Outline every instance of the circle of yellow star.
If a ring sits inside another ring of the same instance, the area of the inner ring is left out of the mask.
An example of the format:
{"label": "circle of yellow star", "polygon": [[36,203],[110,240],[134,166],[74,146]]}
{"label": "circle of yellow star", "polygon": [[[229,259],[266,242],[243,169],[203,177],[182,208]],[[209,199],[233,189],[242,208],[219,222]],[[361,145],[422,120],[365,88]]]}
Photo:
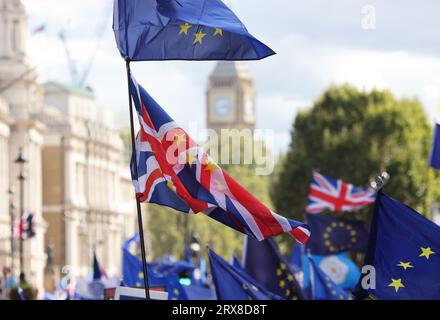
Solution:
{"label": "circle of yellow star", "polygon": [[407,263],[400,261],[399,264],[396,265],[404,268],[405,271],[408,268],[414,268],[411,264],[410,262],[405,262]]}
{"label": "circle of yellow star", "polygon": [[182,34],[188,35],[186,34],[188,34],[188,30],[192,27],[192,25],[188,23],[184,23],[186,24],[180,24],[180,30],[179,35]]}
{"label": "circle of yellow star", "polygon": [[390,287],[394,287],[394,288],[396,292],[397,293],[399,289],[399,288],[403,288],[405,287],[402,283],[402,279],[400,278],[398,279],[391,279],[392,281],[393,282],[388,285]]}
{"label": "circle of yellow star", "polygon": [[216,28],[214,33],[213,36],[214,36],[218,35],[223,36],[223,32],[222,29],[218,28]]}
{"label": "circle of yellow star", "polygon": [[428,247],[424,248],[425,247],[421,247],[422,253],[418,256],[421,257],[426,257],[427,261],[429,259],[431,254],[435,254],[435,252],[430,249],[432,248]]}
{"label": "circle of yellow star", "polygon": [[203,33],[201,29],[199,32],[195,34],[195,39],[193,43],[194,44],[198,43],[202,44],[202,40],[206,35],[206,33]]}

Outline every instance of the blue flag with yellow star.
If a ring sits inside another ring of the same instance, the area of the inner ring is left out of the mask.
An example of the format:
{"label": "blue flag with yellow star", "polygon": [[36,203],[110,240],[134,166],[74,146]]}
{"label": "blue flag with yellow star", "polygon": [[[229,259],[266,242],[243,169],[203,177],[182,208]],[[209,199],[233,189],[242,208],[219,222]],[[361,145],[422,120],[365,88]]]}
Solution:
{"label": "blue flag with yellow star", "polygon": [[367,227],[363,221],[343,219],[315,214],[310,214],[307,218],[307,222],[311,230],[311,236],[306,246],[311,253],[315,255],[330,255],[348,251],[365,251],[368,240],[368,232]]}
{"label": "blue flag with yellow star", "polygon": [[271,238],[261,241],[259,241],[252,237],[245,237],[245,243],[243,251],[244,257],[244,268],[245,272],[272,292],[288,300],[306,299],[306,296],[301,287],[294,276],[294,272],[286,259],[281,254],[275,241]]}
{"label": "blue flag with yellow star", "polygon": [[[130,252],[130,247],[132,243],[136,243],[140,240],[138,234],[124,242],[123,248],[123,261],[122,265],[123,273],[123,282],[124,286],[133,287],[144,287],[144,280],[142,264],[141,260],[139,259]],[[165,287],[168,294],[168,300],[188,300],[188,298],[183,287],[179,282],[179,276],[175,273],[159,274],[155,268],[158,266],[154,266],[148,265],[148,282],[150,287]]]}
{"label": "blue flag with yellow star", "polygon": [[343,288],[335,284],[327,274],[315,263],[314,259],[309,255],[308,260],[310,268],[310,293],[309,295],[311,299],[316,300],[351,300],[351,296],[345,292]]}
{"label": "blue flag with yellow star", "polygon": [[248,275],[241,270],[234,267],[208,248],[208,252],[211,268],[211,272],[216,291],[217,298],[220,300],[282,300],[282,298],[272,293]]}
{"label": "blue flag with yellow star", "polygon": [[232,11],[220,0],[114,0],[113,28],[117,45],[122,57],[132,61],[159,60],[257,60],[275,54],[271,49],[250,34],[242,23]]}
{"label": "blue flag with yellow star", "polygon": [[370,284],[373,279],[369,273],[365,273],[359,281],[355,295],[359,298],[365,298],[369,294],[376,298],[389,300],[414,299],[440,299],[440,227],[411,208],[388,196],[381,191],[376,199],[369,243],[364,265],[375,266],[375,281],[373,289]]}

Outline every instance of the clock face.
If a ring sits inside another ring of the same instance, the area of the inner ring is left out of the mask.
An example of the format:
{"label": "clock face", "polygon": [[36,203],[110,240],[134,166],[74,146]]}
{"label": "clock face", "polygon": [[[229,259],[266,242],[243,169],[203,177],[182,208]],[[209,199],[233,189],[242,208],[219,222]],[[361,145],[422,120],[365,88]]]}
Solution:
{"label": "clock face", "polygon": [[226,117],[227,116],[231,113],[232,109],[232,102],[230,98],[228,97],[220,97],[216,99],[214,103],[214,110],[217,115],[222,117]]}

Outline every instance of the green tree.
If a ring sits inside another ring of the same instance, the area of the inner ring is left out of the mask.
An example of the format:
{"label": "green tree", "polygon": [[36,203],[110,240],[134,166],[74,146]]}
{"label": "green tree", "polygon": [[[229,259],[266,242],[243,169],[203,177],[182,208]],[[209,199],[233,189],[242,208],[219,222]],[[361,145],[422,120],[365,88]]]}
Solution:
{"label": "green tree", "polygon": [[428,167],[428,160],[432,136],[432,129],[420,102],[415,99],[396,99],[391,92],[384,90],[360,91],[349,85],[331,86],[314,104],[311,109],[298,114],[293,125],[289,150],[273,183],[271,198],[279,213],[302,220],[306,205],[308,192],[312,171],[316,170],[330,177],[340,178],[359,186],[364,186],[380,172],[385,169],[391,177],[385,189],[389,195],[411,206],[422,213],[429,215],[432,203],[438,199],[439,191],[438,174]]}

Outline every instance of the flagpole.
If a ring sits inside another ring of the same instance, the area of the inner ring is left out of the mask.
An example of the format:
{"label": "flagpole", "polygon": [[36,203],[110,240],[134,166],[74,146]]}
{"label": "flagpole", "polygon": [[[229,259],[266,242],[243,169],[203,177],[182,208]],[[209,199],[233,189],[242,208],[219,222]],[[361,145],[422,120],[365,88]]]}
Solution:
{"label": "flagpole", "polygon": [[[147,300],[150,300],[148,277],[147,265],[145,249],[144,233],[143,230],[142,213],[140,199],[136,196],[137,213],[139,232],[141,248],[141,254],[143,271],[145,295]],[[131,77],[130,60],[127,58],[126,62],[128,91],[129,105],[130,122],[131,136],[132,154],[134,166],[133,167],[135,177],[138,178],[137,158],[136,151],[134,131],[133,111],[132,100],[130,92],[130,81]]]}

